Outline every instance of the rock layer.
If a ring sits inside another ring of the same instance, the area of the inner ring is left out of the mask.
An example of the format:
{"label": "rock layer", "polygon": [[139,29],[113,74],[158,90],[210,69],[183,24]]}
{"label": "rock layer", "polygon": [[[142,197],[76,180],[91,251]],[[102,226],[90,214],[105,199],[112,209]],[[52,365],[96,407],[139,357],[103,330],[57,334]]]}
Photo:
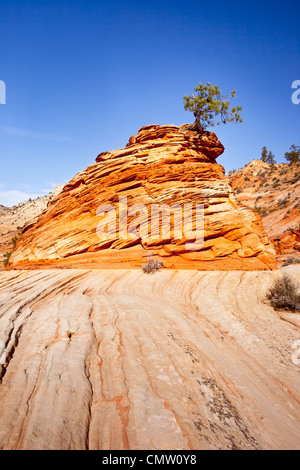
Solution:
{"label": "rock layer", "polygon": [[[40,271],[13,271],[0,273],[0,345],[5,344],[5,354],[0,356],[0,449],[103,450],[147,449],[151,450],[216,449],[300,449],[300,367],[299,362],[300,320],[298,315],[286,312],[276,312],[262,300],[278,272],[206,272],[165,270],[150,276],[136,270],[52,270]],[[300,281],[300,269],[295,266],[284,269]]]}
{"label": "rock layer", "polygon": [[[213,133],[191,131],[187,125],[181,127],[152,125],[142,128],[136,136],[131,137],[127,146],[123,149],[103,153],[98,156],[95,164],[75,176],[55,199],[49,203],[48,208],[35,223],[27,225],[11,259],[10,268],[63,267],[140,267],[149,251],[163,258],[165,267],[175,268],[222,269],[268,269],[276,268],[273,246],[269,242],[258,214],[238,203],[224,175],[224,168],[216,163],[216,159],[225,149]],[[171,217],[171,232],[161,231],[156,238],[145,237],[145,230],[151,214],[151,205],[176,205],[193,204],[193,211],[189,222],[196,220],[196,203],[204,206],[204,243],[187,250],[186,243],[196,241],[192,233],[186,233],[180,238],[175,236],[173,218]],[[129,214],[125,225],[129,233],[139,217],[140,225],[135,238],[125,233],[118,223],[114,234],[112,211],[105,220],[109,222],[108,233],[99,232],[99,223],[104,220],[96,209],[106,204],[116,209],[118,222],[120,214],[119,197],[126,198],[128,210],[135,204],[143,204],[147,213]]]}
{"label": "rock layer", "polygon": [[292,165],[282,163],[273,165],[268,164],[258,160],[254,160],[238,170],[230,172],[228,178],[234,190],[238,201],[258,211],[262,217],[263,223],[267,233],[275,248],[277,255],[279,261],[283,261],[287,258],[300,256],[300,163]]}
{"label": "rock layer", "polygon": [[13,250],[12,238],[18,237],[21,230],[24,225],[30,222],[32,224],[39,219],[38,217],[47,207],[48,202],[54,198],[63,189],[63,184],[55,188],[52,192],[47,195],[34,199],[30,199],[27,201],[11,207],[5,207],[0,205],[0,271],[3,266],[1,262],[4,254]]}

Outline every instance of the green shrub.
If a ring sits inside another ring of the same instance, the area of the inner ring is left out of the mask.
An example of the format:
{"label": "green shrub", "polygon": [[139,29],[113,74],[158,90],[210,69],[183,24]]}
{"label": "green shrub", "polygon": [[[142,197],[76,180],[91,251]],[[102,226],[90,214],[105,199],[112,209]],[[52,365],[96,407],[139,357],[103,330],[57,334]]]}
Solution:
{"label": "green shrub", "polygon": [[12,252],[6,252],[4,256],[4,260],[3,263],[4,267],[8,267],[7,266],[9,262],[9,260],[12,254]]}

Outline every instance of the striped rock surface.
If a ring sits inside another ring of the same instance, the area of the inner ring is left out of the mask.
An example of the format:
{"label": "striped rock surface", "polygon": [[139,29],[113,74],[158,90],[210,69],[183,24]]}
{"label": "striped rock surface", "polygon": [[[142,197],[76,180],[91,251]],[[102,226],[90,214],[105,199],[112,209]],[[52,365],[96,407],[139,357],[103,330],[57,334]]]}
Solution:
{"label": "striped rock surface", "polygon": [[[224,168],[215,162],[224,149],[214,133],[190,131],[189,126],[153,126],[143,127],[136,136],[131,137],[126,148],[100,154],[95,164],[75,176],[55,199],[49,202],[48,207],[37,220],[27,225],[11,259],[9,267],[16,268],[56,267],[101,268],[140,267],[149,251],[163,259],[166,268],[195,268],[203,270],[237,270],[263,270],[276,268],[275,252],[266,235],[259,215],[236,201],[232,188],[224,177]],[[174,219],[170,217],[171,231],[165,230],[161,218],[157,219],[160,229],[155,236],[150,237],[150,215],[153,206],[169,208],[178,204],[183,215],[184,204],[194,205],[188,221],[196,221],[196,204],[204,206],[204,244],[194,243],[193,248],[185,246],[195,241],[195,235],[187,230],[178,238],[174,230]],[[120,225],[120,198],[126,198],[126,208],[125,232]],[[99,216],[99,208],[104,206],[116,209],[107,215]],[[99,230],[99,224],[105,218],[107,233]],[[133,204],[136,210],[141,204],[145,208],[144,212],[133,214]],[[134,225],[140,225],[134,237],[132,231]]]}
{"label": "striped rock surface", "polygon": [[[276,312],[263,301],[266,291],[279,271],[259,272],[202,272],[190,270],[164,270],[149,276],[137,270],[53,270],[9,271],[0,274],[0,342],[3,346],[0,356],[0,449],[166,449],[300,449],[300,315]],[[300,281],[299,266],[284,268]]]}

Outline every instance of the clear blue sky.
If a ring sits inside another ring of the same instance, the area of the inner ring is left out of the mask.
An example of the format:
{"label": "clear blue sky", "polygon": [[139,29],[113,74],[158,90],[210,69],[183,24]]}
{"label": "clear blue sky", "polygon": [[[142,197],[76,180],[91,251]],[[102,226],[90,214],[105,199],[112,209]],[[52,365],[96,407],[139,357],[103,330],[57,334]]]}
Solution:
{"label": "clear blue sky", "polygon": [[182,96],[193,92],[193,88],[200,82],[216,82],[225,93],[237,89],[237,98],[232,102],[243,106],[243,124],[216,127],[215,131],[227,150],[218,160],[228,170],[241,167],[253,158],[259,158],[262,146],[267,146],[276,156],[279,163],[292,143],[300,144],[300,105],[291,104],[292,82],[300,79],[300,0],[272,1],[166,1],[36,0],[0,0],[0,80],[5,81],[7,89],[7,103],[0,106],[0,152],[1,158],[0,203],[7,205],[50,190],[53,185],[65,182],[92,163],[99,152],[123,147],[131,136],[142,126],[150,124],[180,124],[194,121],[192,114],[184,111]]}

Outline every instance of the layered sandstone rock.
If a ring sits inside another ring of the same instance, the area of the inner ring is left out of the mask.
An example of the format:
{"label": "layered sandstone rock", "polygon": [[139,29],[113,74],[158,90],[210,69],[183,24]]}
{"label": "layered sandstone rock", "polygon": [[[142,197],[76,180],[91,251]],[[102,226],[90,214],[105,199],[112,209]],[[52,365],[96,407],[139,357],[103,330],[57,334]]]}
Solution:
{"label": "layered sandstone rock", "polygon": [[[261,222],[260,216],[236,201],[232,189],[225,178],[223,167],[216,163],[216,159],[225,149],[213,133],[205,132],[201,134],[186,127],[152,125],[142,128],[136,136],[131,137],[126,148],[101,154],[96,158],[96,163],[74,177],[57,197],[49,203],[37,222],[27,225],[12,257],[9,268],[62,267],[140,267],[149,252],[162,258],[166,267],[208,269],[271,269],[276,267],[273,247],[269,242]],[[153,225],[149,224],[152,207],[160,208],[163,203],[167,209],[175,204],[183,210],[183,204],[193,205],[193,211],[186,221],[196,223],[196,204],[204,206],[204,244],[200,243],[191,226],[180,239],[177,235],[178,221],[170,216],[171,230],[162,230],[150,237],[150,231]],[[124,206],[126,201],[126,220],[123,216]],[[133,233],[134,225],[140,225]],[[105,208],[111,212],[104,214]]]}
{"label": "layered sandstone rock", "polygon": [[[199,272],[191,270],[167,270],[148,276],[137,270],[51,270],[0,272],[0,450],[171,450],[248,449],[283,450],[300,448],[300,380],[297,345],[300,339],[300,315],[287,312],[277,312],[261,301],[279,272]],[[300,281],[300,268],[295,265],[282,270]]]}
{"label": "layered sandstone rock", "polygon": [[47,195],[39,197],[35,199],[29,199],[28,201],[20,203],[12,207],[7,207],[0,205],[0,271],[3,267],[2,262],[3,262],[2,258],[6,252],[11,252],[13,248],[12,238],[19,236],[20,231],[25,224],[30,223],[32,224],[38,220],[38,216],[47,208],[48,202],[58,195],[63,188],[63,185],[59,185],[51,192]]}
{"label": "layered sandstone rock", "polygon": [[237,200],[242,203],[255,209],[261,214],[264,226],[269,237],[274,245],[279,260],[282,261],[291,256],[296,257],[300,255],[300,163],[292,165],[282,163],[273,165],[268,164],[258,160],[253,160],[244,167],[236,171],[231,172],[228,176],[230,183],[235,191]]}

